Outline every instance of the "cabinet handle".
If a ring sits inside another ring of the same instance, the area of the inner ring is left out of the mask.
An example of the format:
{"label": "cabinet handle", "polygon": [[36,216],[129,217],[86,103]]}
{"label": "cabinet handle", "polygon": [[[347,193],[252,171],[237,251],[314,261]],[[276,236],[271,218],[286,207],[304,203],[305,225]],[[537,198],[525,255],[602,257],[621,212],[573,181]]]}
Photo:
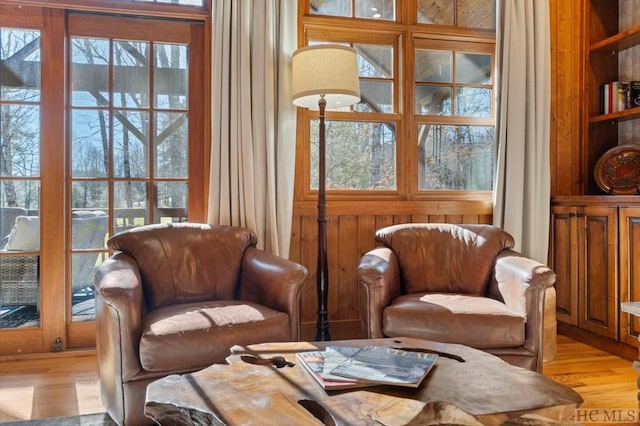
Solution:
{"label": "cabinet handle", "polygon": [[582,213],[577,213],[576,216],[579,217],[579,218],[584,216],[584,214]]}

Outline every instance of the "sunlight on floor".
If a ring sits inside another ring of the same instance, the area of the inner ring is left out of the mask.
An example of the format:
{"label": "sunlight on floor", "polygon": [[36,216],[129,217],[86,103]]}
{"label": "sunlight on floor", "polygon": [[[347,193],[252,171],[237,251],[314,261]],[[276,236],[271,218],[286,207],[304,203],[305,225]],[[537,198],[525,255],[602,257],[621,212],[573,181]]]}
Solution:
{"label": "sunlight on floor", "polygon": [[76,382],[75,386],[77,398],[78,414],[94,414],[92,413],[106,412],[102,404],[99,381],[89,381],[87,382]]}
{"label": "sunlight on floor", "polygon": [[[34,386],[26,386],[24,387],[12,387],[0,389],[0,422],[20,420],[27,420],[32,418],[32,410],[34,398]],[[27,403],[27,401],[31,401],[31,403]]]}

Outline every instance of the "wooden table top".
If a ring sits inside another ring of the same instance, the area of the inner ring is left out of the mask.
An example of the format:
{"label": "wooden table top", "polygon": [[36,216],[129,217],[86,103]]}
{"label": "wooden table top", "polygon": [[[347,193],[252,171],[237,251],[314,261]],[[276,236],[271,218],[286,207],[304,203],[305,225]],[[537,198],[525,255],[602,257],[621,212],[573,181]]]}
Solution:
{"label": "wooden table top", "polygon": [[[403,425],[420,423],[427,416],[459,415],[458,424],[471,424],[497,425],[526,414],[533,414],[555,420],[569,419],[583,399],[575,391],[540,374],[508,364],[494,356],[466,346],[433,342],[409,338],[311,342],[269,343],[235,348],[225,364],[216,364],[194,373],[168,376],[148,385],[145,413],[160,424],[194,424],[261,425],[270,424],[269,419],[281,425],[323,424],[297,403],[298,399],[311,399],[319,402],[330,411],[340,424]],[[418,389],[384,386],[325,392],[302,366],[282,368],[248,364],[239,359],[242,354],[250,354],[266,357],[280,355],[295,363],[297,352],[321,349],[328,345],[360,346],[371,345],[417,347],[445,352],[461,356],[465,362],[439,356],[435,366]]]}

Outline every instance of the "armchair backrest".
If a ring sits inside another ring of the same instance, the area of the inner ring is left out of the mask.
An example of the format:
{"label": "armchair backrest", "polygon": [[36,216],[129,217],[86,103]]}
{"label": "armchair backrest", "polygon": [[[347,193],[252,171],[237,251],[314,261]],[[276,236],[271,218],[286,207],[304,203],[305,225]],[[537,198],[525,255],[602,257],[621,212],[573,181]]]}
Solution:
{"label": "armchair backrest", "polygon": [[514,238],[502,229],[489,225],[420,224],[419,223],[396,225],[380,229],[376,233],[376,240],[387,246],[395,253],[399,262],[403,293],[437,292],[482,295],[486,294],[496,256],[503,250],[513,248]]}
{"label": "armchair backrest", "polygon": [[240,275],[242,258],[246,248],[257,245],[257,236],[252,231],[238,227],[184,223],[167,223],[141,226],[116,234],[107,241],[108,247],[129,255],[135,259],[139,267],[147,308],[151,310],[178,303],[186,303],[207,300],[231,300],[235,297]]}

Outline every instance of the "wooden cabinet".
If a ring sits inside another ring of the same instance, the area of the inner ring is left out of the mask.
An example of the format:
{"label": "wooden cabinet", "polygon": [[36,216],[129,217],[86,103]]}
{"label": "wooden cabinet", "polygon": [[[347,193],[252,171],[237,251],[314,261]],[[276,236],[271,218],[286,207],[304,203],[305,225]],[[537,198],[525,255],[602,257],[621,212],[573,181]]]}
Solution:
{"label": "wooden cabinet", "polygon": [[556,292],[557,320],[608,338],[618,339],[618,312],[617,305],[618,295],[616,279],[617,261],[617,208],[608,206],[573,206],[561,205],[552,207],[550,265],[557,275]]}
{"label": "wooden cabinet", "polygon": [[[635,207],[620,207],[619,212],[619,250],[620,262],[619,277],[620,299],[621,303],[628,302],[640,302],[640,206]],[[638,339],[640,335],[640,318],[636,316],[626,313],[622,313],[620,317],[620,339],[625,343],[635,346],[640,346]]]}
{"label": "wooden cabinet", "polygon": [[639,346],[640,320],[620,310],[620,302],[640,302],[640,195],[608,195],[595,184],[594,171],[597,161],[607,150],[623,144],[640,144],[640,106],[611,113],[601,113],[601,86],[612,81],[640,81],[640,2],[624,0],[550,0],[552,55],[552,73],[551,132],[552,206],[549,263],[556,273],[558,331],[615,353],[633,350]]}

